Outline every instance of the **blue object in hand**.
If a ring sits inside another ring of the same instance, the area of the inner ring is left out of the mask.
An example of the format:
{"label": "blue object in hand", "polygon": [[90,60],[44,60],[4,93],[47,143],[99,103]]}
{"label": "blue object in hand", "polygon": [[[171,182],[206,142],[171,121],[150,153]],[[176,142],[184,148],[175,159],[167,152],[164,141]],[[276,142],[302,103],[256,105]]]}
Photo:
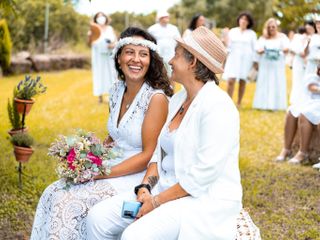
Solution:
{"label": "blue object in hand", "polygon": [[123,203],[121,216],[124,218],[135,219],[138,212],[142,204],[140,202],[132,201],[124,201]]}

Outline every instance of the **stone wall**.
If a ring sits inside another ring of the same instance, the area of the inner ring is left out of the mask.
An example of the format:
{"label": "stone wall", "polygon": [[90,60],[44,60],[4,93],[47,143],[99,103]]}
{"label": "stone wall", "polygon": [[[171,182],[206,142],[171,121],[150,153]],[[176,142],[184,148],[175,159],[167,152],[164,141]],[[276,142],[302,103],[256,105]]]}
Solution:
{"label": "stone wall", "polygon": [[36,55],[32,55],[26,52],[22,52],[14,56],[12,56],[11,63],[8,74],[21,74],[34,72],[47,71],[58,71],[73,68],[89,69],[91,66],[91,60],[89,56],[83,55],[68,54],[66,55],[48,55],[42,54]]}

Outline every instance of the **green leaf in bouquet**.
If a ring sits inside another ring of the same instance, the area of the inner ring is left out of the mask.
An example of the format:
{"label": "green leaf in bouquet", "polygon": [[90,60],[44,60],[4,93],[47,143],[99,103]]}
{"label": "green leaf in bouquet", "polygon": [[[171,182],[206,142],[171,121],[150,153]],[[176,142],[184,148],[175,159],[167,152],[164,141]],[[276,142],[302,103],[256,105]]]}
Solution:
{"label": "green leaf in bouquet", "polygon": [[82,159],[86,158],[87,155],[86,152],[81,152],[80,155],[81,160]]}
{"label": "green leaf in bouquet", "polygon": [[99,144],[95,144],[97,145],[93,145],[90,147],[90,151],[96,156],[101,156],[103,152],[103,149],[101,145]]}
{"label": "green leaf in bouquet", "polygon": [[86,170],[87,169],[91,167],[91,163],[89,162],[85,162],[84,167],[85,165]]}
{"label": "green leaf in bouquet", "polygon": [[92,169],[98,168],[97,167],[97,165],[96,164],[92,164]]}
{"label": "green leaf in bouquet", "polygon": [[95,172],[99,172],[99,170],[96,166],[95,168],[93,168],[94,173]]}

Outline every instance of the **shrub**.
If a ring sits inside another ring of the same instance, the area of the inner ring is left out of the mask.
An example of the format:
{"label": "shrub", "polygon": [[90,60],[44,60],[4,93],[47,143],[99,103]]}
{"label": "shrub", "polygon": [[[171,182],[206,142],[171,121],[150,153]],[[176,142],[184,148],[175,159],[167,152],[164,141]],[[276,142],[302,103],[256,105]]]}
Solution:
{"label": "shrub", "polygon": [[11,102],[8,98],[7,110],[8,112],[8,116],[13,130],[20,129],[22,127],[20,119],[20,116],[16,109],[14,101],[14,98]]}
{"label": "shrub", "polygon": [[16,146],[23,147],[31,147],[33,143],[33,139],[29,134],[25,133],[18,133],[11,137],[11,143]]}
{"label": "shrub", "polygon": [[1,19],[3,20],[0,20],[0,65],[4,72],[8,69],[10,65],[10,61],[12,44],[9,31],[6,20],[5,19]]}
{"label": "shrub", "polygon": [[28,100],[35,96],[43,93],[46,92],[46,86],[45,86],[40,82],[40,78],[38,75],[36,79],[32,79],[31,76],[28,76],[26,75],[24,80],[21,80],[15,89],[15,90],[14,94],[16,98]]}

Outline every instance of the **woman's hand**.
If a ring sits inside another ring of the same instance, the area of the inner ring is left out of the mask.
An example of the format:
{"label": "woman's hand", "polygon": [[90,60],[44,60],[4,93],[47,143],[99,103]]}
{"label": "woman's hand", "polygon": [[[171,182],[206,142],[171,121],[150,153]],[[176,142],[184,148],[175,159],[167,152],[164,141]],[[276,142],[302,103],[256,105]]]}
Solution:
{"label": "woman's hand", "polygon": [[258,54],[262,54],[266,51],[264,49],[260,49],[258,50],[257,51]]}
{"label": "woman's hand", "polygon": [[142,205],[136,217],[138,219],[150,212],[154,209],[154,207],[152,201],[153,197],[149,191],[145,188],[140,188],[142,189],[139,189],[137,197],[137,201],[141,202],[142,204]]}

